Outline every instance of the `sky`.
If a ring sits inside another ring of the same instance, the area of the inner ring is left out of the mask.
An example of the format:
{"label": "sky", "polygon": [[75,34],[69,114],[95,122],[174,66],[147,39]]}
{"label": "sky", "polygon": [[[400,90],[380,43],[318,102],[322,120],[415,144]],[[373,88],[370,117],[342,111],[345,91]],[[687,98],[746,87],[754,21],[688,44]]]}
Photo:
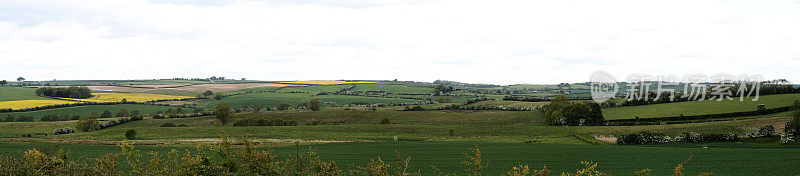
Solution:
{"label": "sky", "polygon": [[606,71],[619,78],[634,74],[683,76],[689,74],[758,74],[767,79],[785,78],[797,84],[800,80],[800,0],[750,1],[719,1],[677,0],[667,1],[567,0],[563,1],[381,0],[278,0],[274,1],[156,0],[0,0],[0,79],[14,80],[21,76],[29,80],[47,80],[188,78],[218,76],[256,80],[398,80],[433,81],[439,79],[475,83],[501,84],[587,82],[594,71]]}

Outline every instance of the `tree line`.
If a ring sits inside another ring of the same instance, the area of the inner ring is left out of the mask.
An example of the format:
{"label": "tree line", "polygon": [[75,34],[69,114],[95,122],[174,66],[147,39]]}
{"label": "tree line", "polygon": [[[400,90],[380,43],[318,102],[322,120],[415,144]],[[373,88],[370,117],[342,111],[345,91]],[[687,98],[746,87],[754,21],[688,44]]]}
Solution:
{"label": "tree line", "polygon": [[40,96],[60,97],[65,98],[78,98],[82,99],[91,97],[91,89],[90,89],[86,87],[79,87],[74,86],[70,87],[41,87],[36,90],[35,93]]}

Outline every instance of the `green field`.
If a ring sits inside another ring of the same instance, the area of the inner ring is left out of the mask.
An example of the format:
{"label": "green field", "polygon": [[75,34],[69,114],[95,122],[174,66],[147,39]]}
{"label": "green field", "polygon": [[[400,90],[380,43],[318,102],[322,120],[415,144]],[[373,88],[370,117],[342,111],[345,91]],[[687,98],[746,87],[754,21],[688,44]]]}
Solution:
{"label": "green field", "polygon": [[49,98],[37,96],[35,93],[36,89],[35,88],[13,87],[0,87],[0,101],[5,101],[26,100],[47,100],[51,98]]}
{"label": "green field", "polygon": [[715,114],[724,113],[750,111],[756,111],[759,104],[763,104],[768,108],[776,108],[790,105],[795,100],[800,99],[800,94],[783,94],[779,95],[772,95],[760,96],[758,101],[750,101],[750,99],[745,99],[745,101],[739,101],[738,97],[733,100],[713,101],[695,101],[657,104],[651,105],[631,106],[603,109],[603,114],[607,120],[618,119],[631,119],[637,116],[641,118],[670,117],[680,116],[682,114],[686,116],[695,115]]}
{"label": "green field", "polygon": [[[337,143],[313,145],[323,160],[334,161],[346,171],[352,163],[361,165],[379,156],[385,161],[395,161],[394,156],[396,151],[411,156],[409,170],[430,174],[434,167],[444,171],[465,174],[466,167],[461,164],[468,148],[478,145],[488,165],[484,175],[500,175],[513,166],[521,164],[530,165],[531,168],[540,168],[545,164],[556,175],[562,172],[572,172],[581,167],[579,161],[593,161],[599,163],[598,169],[615,175],[631,175],[636,171],[647,168],[654,170],[653,175],[667,175],[678,164],[693,156],[686,166],[686,175],[694,175],[705,172],[712,172],[716,175],[790,175],[800,172],[800,163],[794,161],[796,155],[800,150],[799,146],[778,148],[749,144],[723,144],[719,143],[633,146],[553,144],[446,142],[391,142],[365,143]],[[34,147],[55,150],[62,148],[70,151],[70,156],[80,160],[102,156],[103,154],[121,152],[117,146],[87,145],[49,145],[45,143],[0,143],[0,152],[18,154],[25,149]],[[277,147],[273,149],[280,159],[295,153],[294,147]],[[159,147],[139,146],[138,150],[165,153],[174,147]],[[192,148],[177,148],[193,150]]]}
{"label": "green field", "polygon": [[276,91],[277,92],[281,93],[300,92],[318,93],[325,92],[336,92],[342,89],[349,87],[353,85],[310,85],[312,86],[294,87],[284,87]]}
{"label": "green field", "polygon": [[[43,116],[51,114],[58,114],[79,115],[85,117],[93,114],[97,115],[101,114],[106,110],[116,113],[119,109],[126,108],[129,112],[135,110],[139,110],[141,114],[145,114],[158,111],[165,111],[170,108],[176,109],[175,107],[152,105],[126,104],[119,104],[117,105],[94,105],[78,106],[62,108],[42,110],[37,111],[23,112],[4,113],[0,113],[0,118],[5,118],[9,114],[16,116],[23,115],[29,115],[34,116],[37,120]],[[191,111],[190,109],[184,108],[185,111]]]}
{"label": "green field", "polygon": [[429,94],[433,92],[434,88],[422,87],[415,87],[403,85],[398,85],[376,84],[359,84],[354,88],[350,91],[388,91],[392,93],[399,94]]}
{"label": "green field", "polygon": [[[334,95],[327,95],[311,96],[314,94],[302,93],[279,93],[265,92],[263,93],[252,93],[233,96],[223,98],[221,101],[225,101],[229,103],[234,107],[241,107],[254,105],[275,107],[282,103],[287,103],[293,106],[315,99],[319,99],[324,102],[332,102],[341,105],[346,105],[357,102],[363,102],[368,104],[383,103],[404,103],[419,102],[422,100],[387,98],[370,97],[360,96]],[[215,103],[211,103],[204,106],[207,108],[211,108],[217,104]]]}

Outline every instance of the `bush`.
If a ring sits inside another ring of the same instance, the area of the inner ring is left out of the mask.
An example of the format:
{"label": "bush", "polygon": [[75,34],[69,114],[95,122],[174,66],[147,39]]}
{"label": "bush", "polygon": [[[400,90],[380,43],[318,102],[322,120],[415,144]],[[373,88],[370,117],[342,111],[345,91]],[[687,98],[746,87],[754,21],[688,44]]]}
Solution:
{"label": "bush", "polygon": [[391,124],[391,122],[388,118],[384,118],[378,123],[381,124]]}
{"label": "bush", "polygon": [[287,103],[282,103],[278,105],[277,108],[279,110],[285,110],[289,109],[291,105]]}
{"label": "bush", "polygon": [[760,137],[768,137],[773,135],[775,131],[775,128],[771,125],[766,125],[760,128],[759,127],[758,133]]}
{"label": "bush", "polygon": [[76,132],[71,128],[67,127],[63,128],[54,130],[54,135],[67,134]]}
{"label": "bush", "polygon": [[130,129],[126,131],[125,135],[126,139],[132,140],[135,139],[136,134],[137,134],[135,130],[134,129]]}
{"label": "bush", "polygon": [[128,110],[124,108],[123,108],[119,110],[118,110],[116,114],[116,117],[128,117],[129,115]]}
{"label": "bush", "polygon": [[166,122],[164,123],[163,123],[159,126],[162,127],[176,127],[176,125],[174,123],[170,122]]}
{"label": "bush", "polygon": [[240,119],[233,123],[233,126],[297,126],[298,123],[295,121],[287,121],[282,119],[276,118],[269,119],[262,117],[247,117],[249,118]]}
{"label": "bush", "polygon": [[139,115],[135,116],[134,116],[129,119],[130,121],[134,121],[143,120],[144,117]]}
{"label": "bush", "polygon": [[164,119],[165,117],[163,115],[159,114],[154,114],[152,118],[155,119]]}
{"label": "bush", "polygon": [[309,102],[309,109],[313,111],[319,111],[321,108],[320,104],[320,100],[318,99],[314,99]]}
{"label": "bush", "polygon": [[112,117],[112,113],[110,111],[106,110],[100,115],[100,118],[110,118]]}
{"label": "bush", "polygon": [[82,118],[84,119],[80,119],[76,124],[76,129],[77,129],[84,132],[95,131],[99,129],[100,129],[99,124],[96,119]]}
{"label": "bush", "polygon": [[687,133],[689,132],[678,135],[674,139],[675,142],[729,142],[738,140],[738,136],[737,135],[732,133],[724,134],[715,134],[713,133],[709,134]]}
{"label": "bush", "polygon": [[653,132],[645,131],[641,131],[643,132],[617,135],[617,144],[623,145],[638,144],[647,144],[662,143],[666,143],[671,141],[670,137],[662,133]]}
{"label": "bush", "polygon": [[34,121],[34,117],[30,115],[21,115],[15,120],[18,122],[32,122]]}

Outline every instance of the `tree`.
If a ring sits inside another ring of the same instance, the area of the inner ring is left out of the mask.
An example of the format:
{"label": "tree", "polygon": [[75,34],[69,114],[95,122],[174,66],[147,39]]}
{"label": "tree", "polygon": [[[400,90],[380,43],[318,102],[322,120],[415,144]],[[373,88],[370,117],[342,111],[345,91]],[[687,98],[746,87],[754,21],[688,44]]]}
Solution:
{"label": "tree", "polygon": [[94,131],[99,129],[99,123],[96,121],[98,120],[87,118],[81,118],[76,124],[76,129],[77,129],[84,132]]}
{"label": "tree", "polygon": [[213,112],[213,113],[216,118],[223,126],[229,122],[232,114],[232,109],[228,103],[224,101],[218,103],[215,108]]}
{"label": "tree", "polygon": [[1,80],[3,81],[0,81],[0,86],[2,86],[7,84],[9,83],[5,80]]}
{"label": "tree", "polygon": [[140,115],[140,111],[138,110],[132,110],[130,115],[131,117],[138,116]]}
{"label": "tree", "polygon": [[183,114],[184,112],[184,110],[183,109],[179,107],[179,108],[176,109],[176,113],[179,114]]}
{"label": "tree", "polygon": [[212,91],[208,90],[205,91],[201,94],[206,97],[210,96],[214,94]]}
{"label": "tree", "polygon": [[278,105],[277,108],[279,110],[285,110],[289,109],[289,108],[291,105],[287,103],[282,103]]}
{"label": "tree", "polygon": [[320,100],[318,99],[314,99],[310,101],[309,104],[308,108],[313,111],[319,111],[321,108],[320,104]]}
{"label": "tree", "polygon": [[136,134],[137,134],[135,130],[134,129],[130,129],[126,131],[125,136],[127,139],[131,140],[135,139]]}
{"label": "tree", "polygon": [[590,125],[602,125],[606,122],[602,113],[602,109],[601,105],[595,102],[589,102],[588,104],[590,108],[589,116],[587,120],[587,124]]}
{"label": "tree", "polygon": [[128,117],[129,115],[129,113],[127,109],[123,108],[117,111],[119,112],[116,113],[116,117]]}
{"label": "tree", "polygon": [[568,125],[584,125],[586,122],[590,112],[590,106],[584,103],[571,103],[563,109],[563,113],[566,121]]}
{"label": "tree", "polygon": [[18,77],[17,80],[17,82],[21,82],[25,81],[25,78],[21,77]]}
{"label": "tree", "polygon": [[100,116],[100,118],[110,118],[112,117],[112,113],[108,110],[105,110]]}
{"label": "tree", "polygon": [[795,100],[793,104],[789,107],[792,109],[791,119],[787,122],[786,123],[785,130],[783,130],[787,133],[795,136],[800,135],[800,102],[799,100]]}

